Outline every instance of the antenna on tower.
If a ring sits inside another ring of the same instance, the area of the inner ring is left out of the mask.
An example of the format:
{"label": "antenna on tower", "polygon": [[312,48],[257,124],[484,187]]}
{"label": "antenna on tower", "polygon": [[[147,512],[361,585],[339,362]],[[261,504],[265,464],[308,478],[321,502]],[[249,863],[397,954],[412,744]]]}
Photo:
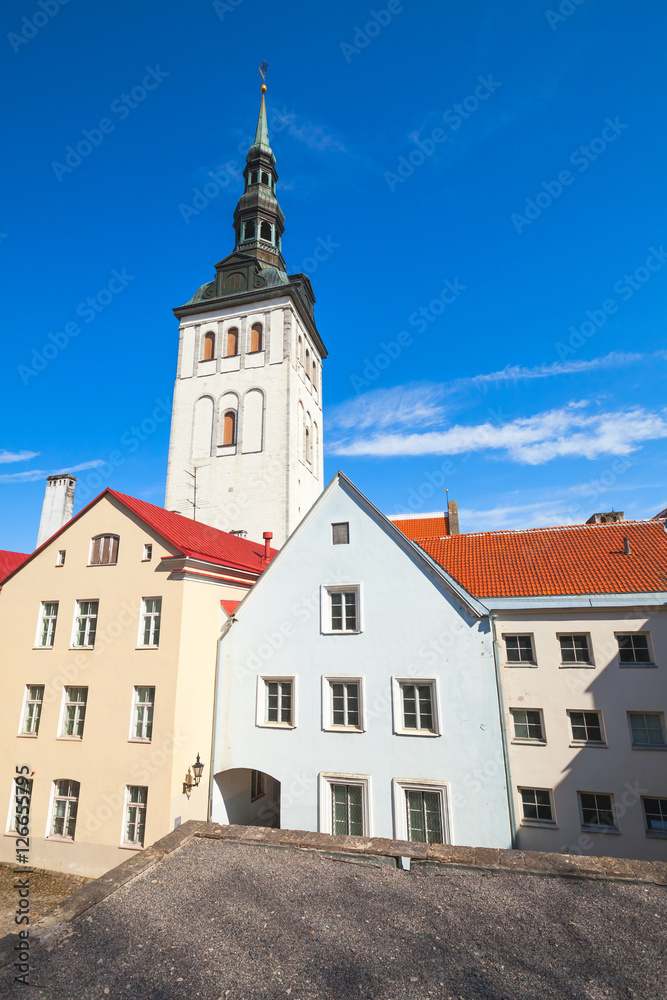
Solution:
{"label": "antenna on tower", "polygon": [[197,502],[197,468],[195,465],[194,473],[184,470],[185,474],[189,476],[193,479],[193,500],[187,500],[185,501],[193,506],[193,520],[196,520],[196,512],[199,508]]}

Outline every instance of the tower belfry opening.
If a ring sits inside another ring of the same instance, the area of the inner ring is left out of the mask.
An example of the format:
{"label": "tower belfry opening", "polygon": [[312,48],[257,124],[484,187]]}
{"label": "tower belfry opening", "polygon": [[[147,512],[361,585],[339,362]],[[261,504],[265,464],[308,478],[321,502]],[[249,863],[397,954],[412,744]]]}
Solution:
{"label": "tower belfry opening", "polygon": [[201,286],[189,302],[173,310],[180,322],[177,372],[173,406],[165,507],[192,517],[192,474],[197,474],[198,519],[224,530],[246,530],[250,539],[260,540],[265,529],[274,531],[274,544],[281,545],[323,489],[321,367],[327,353],[314,319],[315,298],[309,278],[303,273],[288,275],[281,249],[286,220],[277,199],[278,172],[269,136],[266,103],[265,62],[255,137],[248,151],[243,176],[244,186],[233,215],[234,249],[215,265],[215,277]]}

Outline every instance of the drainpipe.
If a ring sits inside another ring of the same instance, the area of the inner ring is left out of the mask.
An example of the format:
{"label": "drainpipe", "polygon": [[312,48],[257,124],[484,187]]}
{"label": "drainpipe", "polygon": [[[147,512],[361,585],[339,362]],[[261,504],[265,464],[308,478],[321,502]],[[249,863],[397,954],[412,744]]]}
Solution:
{"label": "drainpipe", "polygon": [[207,821],[211,822],[214,788],[214,764],[216,756],[217,744],[218,697],[219,677],[222,667],[221,662],[222,656],[221,645],[222,641],[226,636],[236,618],[232,617],[223,624],[218,641],[216,645],[216,665],[214,679],[214,705],[212,729],[210,770],[208,803],[207,812]]}
{"label": "drainpipe", "polygon": [[496,614],[489,614],[492,628],[494,661],[502,742],[509,813],[511,828],[512,848],[516,848],[517,844],[515,811],[509,761],[509,757],[502,691],[499,647],[497,638],[496,625]]}

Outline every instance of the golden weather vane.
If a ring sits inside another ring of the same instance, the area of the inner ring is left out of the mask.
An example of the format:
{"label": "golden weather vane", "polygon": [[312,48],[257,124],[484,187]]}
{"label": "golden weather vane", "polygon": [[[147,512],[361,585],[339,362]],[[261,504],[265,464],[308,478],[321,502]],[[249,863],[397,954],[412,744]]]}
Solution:
{"label": "golden weather vane", "polygon": [[261,89],[263,93],[266,92],[267,89],[265,81],[266,73],[268,69],[268,63],[264,60],[261,67],[259,67],[259,72],[262,77],[263,83]]}

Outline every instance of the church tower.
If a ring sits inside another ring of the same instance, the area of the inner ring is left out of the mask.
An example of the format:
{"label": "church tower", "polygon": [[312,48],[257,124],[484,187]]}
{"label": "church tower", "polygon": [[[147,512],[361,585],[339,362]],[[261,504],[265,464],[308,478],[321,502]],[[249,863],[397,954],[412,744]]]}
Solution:
{"label": "church tower", "polygon": [[235,247],[231,254],[215,265],[216,277],[202,286],[188,303],[173,310],[181,325],[172,418],[165,507],[226,531],[245,531],[250,539],[261,542],[264,530],[273,532],[273,546],[280,546],[310,508],[323,488],[321,373],[326,351],[312,314],[315,300],[309,278],[303,274],[287,275],[281,249],[285,218],[276,198],[276,160],[269,143],[263,83],[255,140],[248,152],[244,172],[244,190],[234,212]]}

